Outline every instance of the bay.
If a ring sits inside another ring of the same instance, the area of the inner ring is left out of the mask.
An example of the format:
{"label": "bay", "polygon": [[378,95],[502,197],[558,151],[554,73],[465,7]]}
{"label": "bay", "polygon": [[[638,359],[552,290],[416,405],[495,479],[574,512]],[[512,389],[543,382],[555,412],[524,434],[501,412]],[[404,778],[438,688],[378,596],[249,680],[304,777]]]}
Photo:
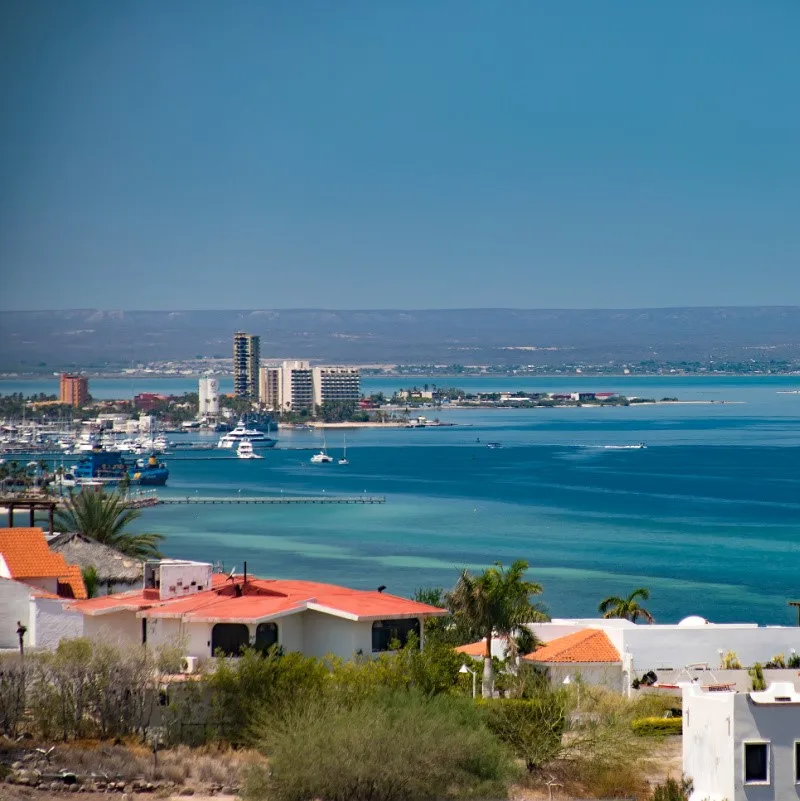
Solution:
{"label": "bay", "polygon": [[[146,510],[136,527],[165,534],[168,555],[217,561],[264,576],[308,578],[367,588],[386,584],[389,592],[406,594],[421,586],[451,586],[462,566],[479,569],[496,560],[528,559],[532,575],[545,586],[544,600],[554,616],[592,615],[605,594],[626,594],[640,585],[651,588],[650,610],[663,623],[696,613],[718,622],[794,623],[797,617],[786,601],[800,596],[800,396],[782,393],[800,388],[800,378],[791,376],[564,378],[492,377],[363,379],[364,391],[385,391],[425,382],[471,389],[613,390],[648,397],[676,396],[707,403],[646,405],[608,409],[458,410],[420,413],[459,423],[451,428],[348,431],[348,465],[310,465],[311,449],[322,445],[321,433],[281,431],[280,446],[258,462],[219,457],[221,452],[176,453],[168,460],[172,477],[163,495],[358,494],[385,495],[388,503],[378,506],[164,506]],[[341,432],[327,434],[328,449],[337,457],[344,443]],[[193,379],[167,379],[172,393],[197,386]],[[123,397],[113,379],[96,379],[91,385]],[[0,391],[51,392],[56,389],[23,389],[19,382],[3,381]],[[135,385],[135,391],[165,391],[157,378]],[[504,447],[489,450],[485,443],[497,440]],[[647,449],[623,448],[644,441]]]}

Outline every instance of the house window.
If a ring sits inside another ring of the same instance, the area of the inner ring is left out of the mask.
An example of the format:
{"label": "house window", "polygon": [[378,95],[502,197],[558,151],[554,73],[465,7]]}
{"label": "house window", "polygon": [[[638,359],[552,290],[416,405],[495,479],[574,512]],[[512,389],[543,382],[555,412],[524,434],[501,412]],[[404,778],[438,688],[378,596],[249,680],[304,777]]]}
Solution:
{"label": "house window", "polygon": [[399,643],[401,647],[406,644],[411,633],[415,634],[418,643],[420,639],[420,622],[417,618],[390,620],[381,620],[373,622],[372,631],[372,652],[387,652],[395,643]]}
{"label": "house window", "polygon": [[266,653],[271,646],[277,644],[278,640],[278,627],[274,622],[259,623],[256,629],[255,646],[256,650]]}
{"label": "house window", "polygon": [[744,774],[745,783],[760,783],[764,784],[769,783],[769,744],[764,742],[757,743],[744,743]]}
{"label": "house window", "polygon": [[800,785],[800,741],[796,741],[795,744],[794,762],[795,764],[795,782]]}
{"label": "house window", "polygon": [[226,656],[232,656],[237,657],[241,655],[242,649],[249,645],[249,630],[246,624],[233,624],[219,623],[213,626],[212,633],[211,646],[213,656],[220,650]]}

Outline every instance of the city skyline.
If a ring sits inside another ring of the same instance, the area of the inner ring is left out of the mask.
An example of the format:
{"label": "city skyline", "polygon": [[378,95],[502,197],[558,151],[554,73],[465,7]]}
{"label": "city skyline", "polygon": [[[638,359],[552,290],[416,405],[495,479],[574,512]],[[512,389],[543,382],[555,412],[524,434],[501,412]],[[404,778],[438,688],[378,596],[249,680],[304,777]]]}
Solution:
{"label": "city skyline", "polygon": [[800,5],[792,1],[759,6],[746,2],[624,7],[580,2],[571,8],[525,3],[388,3],[287,6],[246,0],[228,7],[209,1],[125,4],[8,1],[0,9],[0,172],[0,262],[3,309],[474,308],[623,308],[779,304],[799,295],[800,207],[800,110],[794,102],[800,65],[794,34],[800,24]]}

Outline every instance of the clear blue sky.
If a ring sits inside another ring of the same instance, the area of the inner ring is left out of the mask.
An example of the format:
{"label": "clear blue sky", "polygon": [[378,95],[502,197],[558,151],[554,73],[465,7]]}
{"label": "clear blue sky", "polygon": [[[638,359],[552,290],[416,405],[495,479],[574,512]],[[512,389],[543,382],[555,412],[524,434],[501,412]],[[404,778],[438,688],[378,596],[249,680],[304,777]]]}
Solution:
{"label": "clear blue sky", "polygon": [[0,308],[181,308],[614,307],[800,303],[800,1],[672,0],[665,2],[505,0],[308,0],[301,2],[174,0],[5,0],[0,5]]}

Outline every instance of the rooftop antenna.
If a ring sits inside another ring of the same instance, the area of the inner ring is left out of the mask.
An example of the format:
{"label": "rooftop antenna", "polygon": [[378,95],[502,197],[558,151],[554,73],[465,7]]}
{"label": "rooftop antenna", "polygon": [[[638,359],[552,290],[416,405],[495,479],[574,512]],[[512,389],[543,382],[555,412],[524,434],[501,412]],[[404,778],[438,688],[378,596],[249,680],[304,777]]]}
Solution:
{"label": "rooftop antenna", "polygon": [[246,584],[247,578],[247,563],[248,562],[244,561],[243,566],[243,584]]}

